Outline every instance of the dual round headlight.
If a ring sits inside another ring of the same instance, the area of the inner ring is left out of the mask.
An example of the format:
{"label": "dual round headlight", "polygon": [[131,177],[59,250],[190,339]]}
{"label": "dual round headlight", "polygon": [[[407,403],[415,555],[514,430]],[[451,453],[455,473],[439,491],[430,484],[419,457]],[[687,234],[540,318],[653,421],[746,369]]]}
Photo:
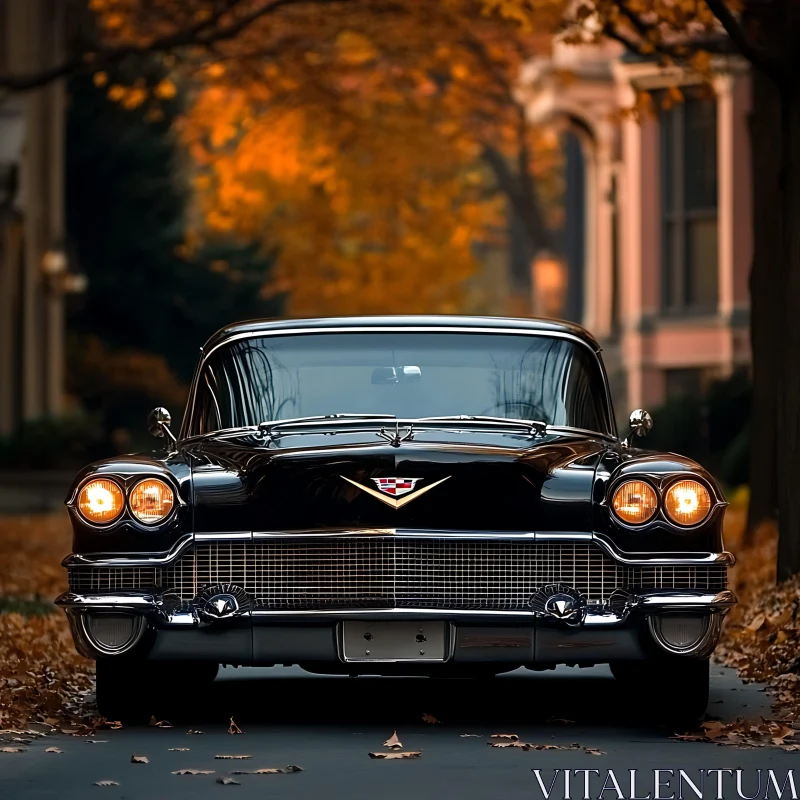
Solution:
{"label": "dual round headlight", "polygon": [[[682,479],[669,485],[663,497],[664,512],[673,523],[682,526],[695,526],[704,521],[711,512],[712,502],[709,490],[701,482],[691,479]],[[613,512],[622,522],[632,525],[641,525],[651,520],[658,510],[659,502],[657,492],[648,482],[641,480],[630,480],[622,483],[615,489],[612,499]]]}
{"label": "dual round headlight", "polygon": [[[88,522],[99,525],[109,524],[121,515],[125,506],[125,495],[122,489],[115,481],[103,478],[90,480],[79,491],[76,505],[81,516]],[[128,498],[128,507],[134,518],[145,525],[153,525],[165,519],[173,509],[175,502],[174,492],[167,483],[159,479],[150,478],[138,482],[130,492]]]}

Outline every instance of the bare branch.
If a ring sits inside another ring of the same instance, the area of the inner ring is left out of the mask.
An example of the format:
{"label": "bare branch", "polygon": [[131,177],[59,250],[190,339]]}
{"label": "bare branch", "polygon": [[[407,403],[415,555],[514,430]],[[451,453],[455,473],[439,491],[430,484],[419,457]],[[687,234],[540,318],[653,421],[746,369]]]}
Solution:
{"label": "bare branch", "polygon": [[754,44],[748,39],[743,29],[734,15],[723,0],[705,0],[706,4],[721,24],[741,55],[749,61],[757,68],[767,75],[780,87],[789,76],[780,59]]}
{"label": "bare branch", "polygon": [[332,4],[344,2],[346,0],[271,0],[226,24],[216,27],[222,18],[229,16],[243,0],[229,0],[226,4],[205,20],[187,28],[140,45],[127,45],[82,52],[56,65],[32,73],[0,75],[0,89],[16,92],[23,92],[43,87],[60,78],[88,70],[95,70],[114,65],[130,57],[139,57],[155,54],[164,54],[188,46],[208,46],[214,43],[233,39],[256,21],[286,6],[306,4]]}

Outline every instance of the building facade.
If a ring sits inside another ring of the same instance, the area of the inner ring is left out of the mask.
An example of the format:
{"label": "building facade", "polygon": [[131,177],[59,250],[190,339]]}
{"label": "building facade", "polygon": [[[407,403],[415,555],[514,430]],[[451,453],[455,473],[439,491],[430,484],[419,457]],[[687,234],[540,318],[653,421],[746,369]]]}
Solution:
{"label": "building facade", "polygon": [[[0,96],[0,437],[10,435],[22,422],[62,413],[64,348],[63,293],[62,279],[67,269],[64,253],[64,116],[65,100],[63,83],[59,81],[34,91]],[[63,61],[65,45],[64,29],[66,12],[64,0],[0,0],[0,74],[32,74]]]}
{"label": "building facade", "polygon": [[[620,418],[636,407],[658,406],[672,396],[701,392],[711,378],[724,377],[749,361],[749,315],[748,282],[752,250],[751,184],[747,120],[750,107],[750,78],[744,65],[733,58],[716,63],[711,85],[692,72],[626,56],[615,43],[582,48],[555,43],[551,57],[530,63],[521,81],[529,117],[533,123],[564,125],[579,142],[582,167],[580,237],[582,321],[602,342]],[[649,109],[634,114],[643,93],[652,101]]]}

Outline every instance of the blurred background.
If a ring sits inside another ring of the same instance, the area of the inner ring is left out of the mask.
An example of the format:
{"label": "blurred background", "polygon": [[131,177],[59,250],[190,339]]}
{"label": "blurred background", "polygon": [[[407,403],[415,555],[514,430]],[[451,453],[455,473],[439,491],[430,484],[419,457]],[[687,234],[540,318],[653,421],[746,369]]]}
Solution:
{"label": "blurred background", "polygon": [[648,407],[657,422],[647,447],[678,450],[703,462],[730,490],[748,483],[750,394],[749,276],[753,251],[748,119],[752,107],[751,72],[738,56],[720,56],[713,71],[676,69],[585,26],[579,34],[564,28],[564,14],[582,3],[531,2],[527,21],[516,12],[525,4],[452,0],[440,3],[256,2],[252,0],[0,0],[0,190],[0,511],[40,510],[59,507],[74,469],[94,459],[152,447],[143,422],[152,406],[167,405],[178,423],[199,347],[216,328],[251,317],[415,313],[561,317],[589,327],[602,344],[620,426],[633,408]]}

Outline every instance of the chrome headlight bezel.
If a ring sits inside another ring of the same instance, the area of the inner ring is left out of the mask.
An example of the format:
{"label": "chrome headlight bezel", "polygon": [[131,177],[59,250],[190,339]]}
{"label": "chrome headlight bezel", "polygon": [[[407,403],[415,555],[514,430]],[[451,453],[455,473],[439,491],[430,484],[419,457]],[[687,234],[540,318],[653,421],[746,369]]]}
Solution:
{"label": "chrome headlight bezel", "polygon": [[[142,531],[152,532],[162,530],[173,523],[180,509],[187,505],[180,492],[180,483],[172,476],[157,472],[148,473],[144,472],[128,475],[117,473],[106,473],[96,472],[84,477],[76,486],[66,503],[68,509],[80,525],[99,532],[110,532],[124,525]],[[121,513],[110,522],[98,523],[86,518],[80,510],[78,500],[81,491],[87,484],[99,480],[103,480],[113,482],[123,494],[123,508]],[[137,518],[130,505],[131,494],[141,483],[153,480],[159,481],[168,487],[172,494],[173,504],[168,513],[156,522],[147,523]]]}
{"label": "chrome headlight bezel", "polygon": [[[618,476],[608,484],[603,505],[607,507],[609,516],[613,524],[627,531],[639,533],[658,525],[665,526],[677,534],[689,533],[703,528],[713,521],[720,509],[728,505],[710,481],[694,472],[672,472],[663,474],[645,473],[637,474],[633,472]],[[694,481],[701,485],[708,493],[710,500],[709,511],[701,521],[688,525],[672,520],[666,509],[666,494],[673,485],[682,481]],[[613,499],[618,489],[624,484],[631,481],[641,481],[646,483],[655,491],[658,505],[657,510],[645,523],[630,523],[619,517],[613,507]]]}

